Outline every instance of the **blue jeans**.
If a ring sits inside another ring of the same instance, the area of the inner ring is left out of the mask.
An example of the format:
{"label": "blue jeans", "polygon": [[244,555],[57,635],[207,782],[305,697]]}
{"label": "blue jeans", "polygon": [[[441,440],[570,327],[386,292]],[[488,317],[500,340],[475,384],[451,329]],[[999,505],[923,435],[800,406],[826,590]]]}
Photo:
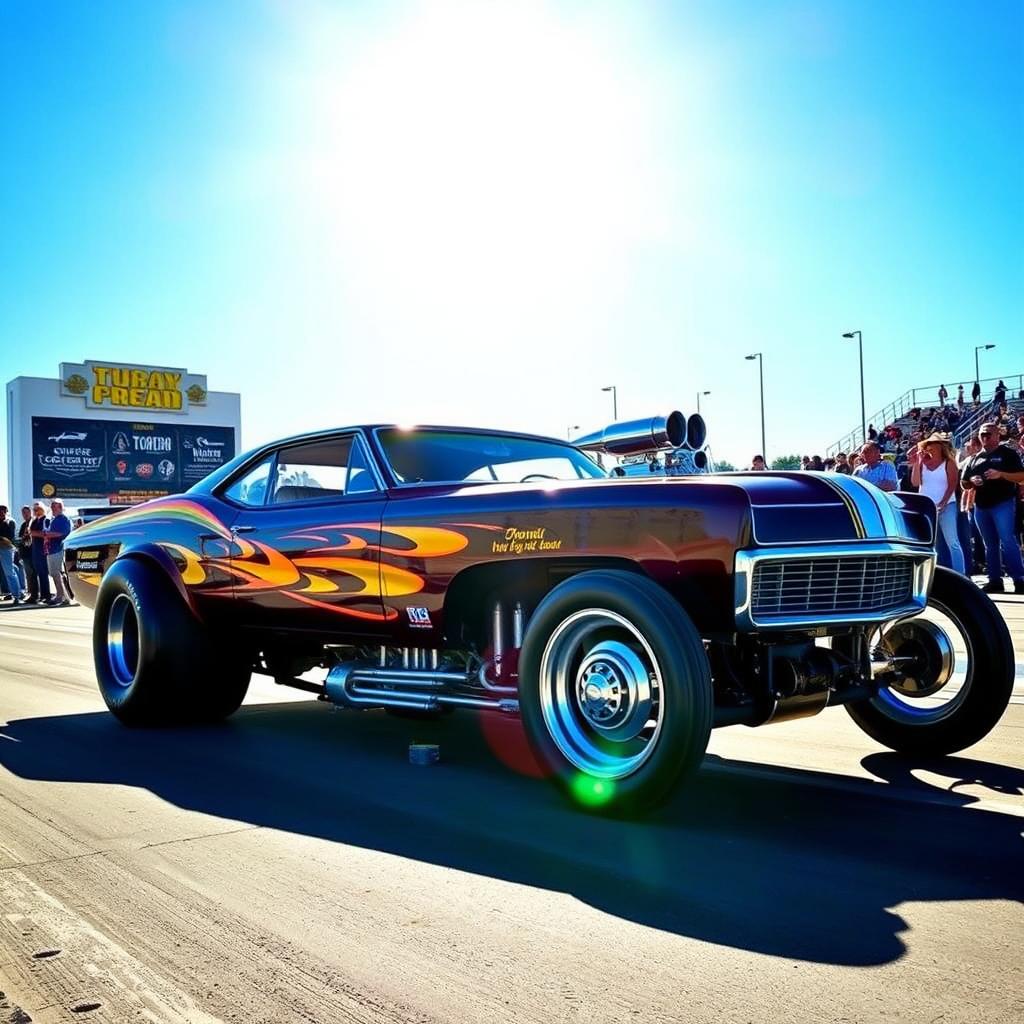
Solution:
{"label": "blue jeans", "polygon": [[[984,541],[986,556],[986,572],[991,581],[1001,580],[1003,576],[1002,565],[1004,561],[1008,573],[1014,581],[1024,581],[1024,563],[1019,546],[1014,535],[1015,499],[1012,498],[990,508],[975,507],[975,517]],[[1002,563],[1000,557],[1000,546],[1002,550]]]}
{"label": "blue jeans", "polygon": [[944,543],[937,546],[940,564],[952,569],[961,574],[965,574],[965,556],[960,544],[958,526],[958,510],[954,502],[949,502],[937,516],[937,531]]}
{"label": "blue jeans", "polygon": [[0,548],[0,577],[3,581],[5,589],[11,593],[15,601],[20,601],[22,590],[19,579],[14,566],[14,547],[9,548]]}
{"label": "blue jeans", "polygon": [[973,539],[973,526],[969,513],[962,511],[958,511],[958,536],[965,562],[965,574],[971,575],[974,564]]}

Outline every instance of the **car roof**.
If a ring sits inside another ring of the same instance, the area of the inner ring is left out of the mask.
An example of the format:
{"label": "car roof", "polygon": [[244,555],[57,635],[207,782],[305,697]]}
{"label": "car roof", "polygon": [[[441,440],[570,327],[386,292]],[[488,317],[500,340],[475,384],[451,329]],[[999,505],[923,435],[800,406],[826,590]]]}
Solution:
{"label": "car roof", "polygon": [[332,427],[277,439],[244,451],[228,462],[214,470],[204,479],[191,487],[190,492],[209,493],[237,471],[242,466],[270,451],[289,446],[317,441],[344,433],[361,432],[370,435],[379,430],[454,432],[484,436],[498,435],[551,443],[572,447],[571,442],[554,437],[496,428],[485,428],[455,425],[374,423]]}

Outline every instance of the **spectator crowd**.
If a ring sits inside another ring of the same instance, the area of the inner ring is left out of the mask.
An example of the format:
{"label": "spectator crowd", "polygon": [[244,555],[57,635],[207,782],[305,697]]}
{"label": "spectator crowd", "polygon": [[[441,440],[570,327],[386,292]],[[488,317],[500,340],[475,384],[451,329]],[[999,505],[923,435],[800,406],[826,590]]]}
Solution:
{"label": "spectator crowd", "polygon": [[64,565],[64,542],[73,527],[61,501],[54,498],[48,512],[40,501],[22,507],[20,524],[11,518],[7,507],[0,504],[0,598],[15,605],[28,604],[69,605],[74,599]]}
{"label": "spectator crowd", "polygon": [[[946,405],[948,394],[944,386],[939,388],[939,405],[930,409],[914,408],[908,414],[913,427],[908,431],[893,423],[880,432],[870,425],[867,440],[856,453],[838,453],[832,458],[802,456],[802,470],[854,475],[885,491],[917,491],[930,497],[938,509],[936,547],[939,564],[967,575],[986,575],[985,592],[1005,592],[1004,575],[1010,578],[1015,593],[1024,595],[1024,411],[1014,413],[1007,404],[1005,385],[1000,380],[984,422],[974,429],[958,452],[952,444],[953,432],[965,417],[962,385],[955,405]],[[762,454],[753,457],[750,470],[766,469]],[[980,410],[980,391],[976,388],[972,403]]]}

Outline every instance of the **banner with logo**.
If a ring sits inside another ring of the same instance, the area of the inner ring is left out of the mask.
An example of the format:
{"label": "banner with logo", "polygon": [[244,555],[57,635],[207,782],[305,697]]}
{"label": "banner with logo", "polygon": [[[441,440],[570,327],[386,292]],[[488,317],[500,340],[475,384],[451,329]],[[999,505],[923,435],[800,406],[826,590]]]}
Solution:
{"label": "banner with logo", "polygon": [[33,497],[77,499],[108,499],[116,503],[129,503],[183,491],[235,456],[234,430],[229,427],[32,417]]}

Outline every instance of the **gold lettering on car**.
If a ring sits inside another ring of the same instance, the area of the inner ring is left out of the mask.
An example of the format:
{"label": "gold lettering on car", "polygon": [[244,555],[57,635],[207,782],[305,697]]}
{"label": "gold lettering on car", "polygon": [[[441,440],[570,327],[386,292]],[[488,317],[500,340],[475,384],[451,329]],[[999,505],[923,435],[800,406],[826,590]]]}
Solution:
{"label": "gold lettering on car", "polygon": [[557,551],[561,549],[562,540],[550,536],[547,527],[524,529],[509,526],[505,531],[501,540],[492,540],[492,554],[509,554],[520,555],[543,551]]}

